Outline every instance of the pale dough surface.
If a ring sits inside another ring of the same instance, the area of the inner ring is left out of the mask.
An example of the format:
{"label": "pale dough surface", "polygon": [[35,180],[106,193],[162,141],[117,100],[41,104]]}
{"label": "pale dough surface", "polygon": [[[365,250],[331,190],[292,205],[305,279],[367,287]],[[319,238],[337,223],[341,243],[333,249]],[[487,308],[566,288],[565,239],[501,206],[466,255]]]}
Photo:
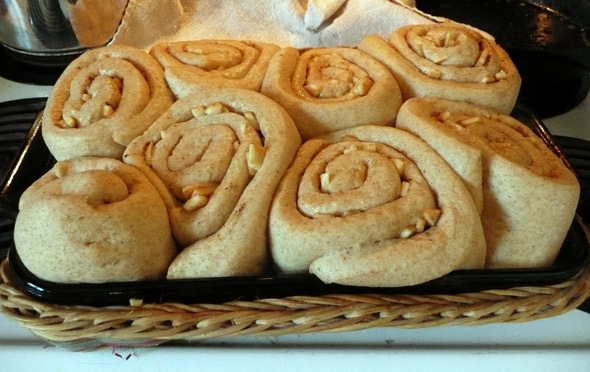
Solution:
{"label": "pale dough surface", "polygon": [[279,47],[274,44],[243,40],[192,40],[157,44],[151,48],[150,53],[164,68],[167,82],[176,97],[180,98],[204,88],[218,88],[231,87],[259,91],[270,60]]}
{"label": "pale dough surface", "polygon": [[[460,268],[482,268],[485,260],[485,240],[477,209],[460,179],[436,152],[414,135],[396,128],[372,126],[363,126],[337,132],[307,141],[301,148],[278,188],[271,210],[269,228],[271,253],[278,268],[287,273],[311,272],[325,282],[361,286],[390,287],[418,284],[443,275]],[[420,230],[419,226],[425,211],[434,209],[443,212],[431,227]],[[407,238],[402,236],[407,228],[417,230]]]}
{"label": "pale dough surface", "polygon": [[[168,278],[185,278],[251,275],[260,273],[267,269],[268,254],[266,233],[269,206],[277,184],[290,163],[301,142],[293,121],[278,104],[257,92],[240,89],[227,88],[200,91],[179,100],[142,135],[130,144],[123,157],[124,161],[141,169],[157,187],[167,206],[175,239],[185,247],[168,269]],[[201,198],[186,190],[208,189]],[[205,203],[196,208],[188,208],[197,199]],[[220,111],[210,111],[212,107],[221,107]],[[257,153],[262,157],[251,156]]]}
{"label": "pale dough surface", "polygon": [[392,125],[402,101],[402,96],[398,84],[386,67],[369,55],[353,48],[320,48],[301,51],[294,48],[284,48],[271,59],[261,92],[279,103],[291,115],[303,139],[359,125]]}
{"label": "pale dough surface", "polygon": [[574,217],[579,197],[580,187],[576,177],[533,131],[515,119],[471,104],[438,99],[426,99],[414,98],[404,103],[395,126],[416,134],[432,146],[462,177],[476,200],[483,200],[481,217],[487,240],[487,268],[515,267],[523,268],[549,266],[557,256]]}
{"label": "pale dough surface", "polygon": [[133,139],[139,135],[172,104],[172,95],[167,87],[162,67],[147,53],[132,46],[108,46],[87,51],[71,63],[60,76],[50,94],[42,117],[42,133],[44,140],[52,154],[58,160],[65,160],[82,156],[96,156],[120,159],[125,148]]}
{"label": "pale dough surface", "polygon": [[461,24],[448,22],[436,24],[410,25],[402,27],[394,31],[389,38],[382,38],[376,35],[368,35],[358,44],[360,49],[372,55],[386,65],[393,73],[400,86],[404,100],[414,97],[435,97],[468,102],[484,106],[508,114],[513,110],[520,88],[521,78],[514,64],[507,53],[491,38],[475,29]]}
{"label": "pale dough surface", "polygon": [[170,230],[165,206],[156,189],[140,171],[117,160],[102,158],[79,158],[74,160],[59,162],[47,173],[30,186],[23,194],[19,203],[19,212],[15,225],[14,236],[16,249],[24,265],[39,278],[59,283],[96,283],[118,281],[136,281],[163,278],[169,265],[176,253]]}

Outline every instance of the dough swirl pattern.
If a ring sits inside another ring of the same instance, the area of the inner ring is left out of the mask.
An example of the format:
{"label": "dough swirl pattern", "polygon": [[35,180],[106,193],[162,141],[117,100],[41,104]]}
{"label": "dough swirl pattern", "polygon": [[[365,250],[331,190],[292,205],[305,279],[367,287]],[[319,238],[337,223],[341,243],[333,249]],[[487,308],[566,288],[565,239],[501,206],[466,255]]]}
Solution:
{"label": "dough swirl pattern", "polygon": [[194,41],[182,41],[156,44],[149,53],[165,68],[165,77],[176,97],[181,98],[202,88],[238,88],[259,91],[270,60],[279,47],[274,44],[250,41],[224,40],[198,40]]}
{"label": "dough swirl pattern", "polygon": [[172,104],[172,97],[164,79],[163,71],[156,61],[142,50],[127,46],[109,46],[88,51],[71,63],[62,74],[56,83],[48,99],[42,120],[42,132],[44,140],[56,160],[64,160],[82,156],[100,156],[120,159],[126,146],[146,129],[161,114]]}
{"label": "dough swirl pattern", "polygon": [[19,212],[15,225],[14,238],[17,251],[24,264],[29,270],[42,279],[64,283],[130,281],[163,278],[169,264],[177,252],[171,235],[166,208],[156,189],[140,171],[131,166],[114,159],[88,157],[59,162],[47,173],[31,185],[23,194],[19,202]]}
{"label": "dough swirl pattern", "polygon": [[379,286],[398,286],[416,284],[445,274],[455,269],[481,267],[485,256],[485,245],[481,224],[472,222],[478,220],[477,211],[462,182],[438,155],[418,138],[406,132],[393,128],[373,126],[361,126],[312,139],[304,143],[278,189],[271,209],[270,222],[270,240],[273,259],[280,269],[288,273],[293,273],[310,271],[324,281],[352,285]]}
{"label": "dough swirl pattern", "polygon": [[300,144],[300,140],[293,122],[279,105],[258,93],[245,90],[227,88],[198,92],[179,100],[141,136],[131,143],[124,155],[123,160],[140,168],[158,188],[167,205],[174,238],[185,248],[171,266],[167,275],[171,278],[257,274],[263,270],[267,259],[266,234],[268,210],[274,190]]}
{"label": "dough swirl pattern", "polygon": [[509,267],[540,267],[550,265],[556,257],[574,216],[580,192],[579,184],[575,176],[533,131],[515,119],[471,104],[438,99],[425,99],[415,98],[404,102],[395,126],[416,134],[432,146],[457,172],[468,186],[474,199],[480,201],[482,212],[481,217],[487,241],[487,266],[492,268]]}
{"label": "dough swirl pattern", "polygon": [[359,48],[372,55],[389,67],[400,85],[404,100],[414,97],[436,97],[469,102],[491,108],[504,113],[510,113],[516,101],[520,87],[521,79],[517,70],[506,52],[496,43],[475,30],[459,24],[442,23],[438,24],[404,26],[394,31],[387,42],[376,35],[369,35],[359,44]]}
{"label": "dough swirl pattern", "polygon": [[392,125],[401,103],[401,94],[397,83],[386,67],[364,52],[351,48],[319,48],[300,51],[294,48],[285,48],[275,54],[271,61],[262,88],[262,93],[270,97],[284,107],[294,120],[303,139],[358,125],[360,121],[368,125]]}

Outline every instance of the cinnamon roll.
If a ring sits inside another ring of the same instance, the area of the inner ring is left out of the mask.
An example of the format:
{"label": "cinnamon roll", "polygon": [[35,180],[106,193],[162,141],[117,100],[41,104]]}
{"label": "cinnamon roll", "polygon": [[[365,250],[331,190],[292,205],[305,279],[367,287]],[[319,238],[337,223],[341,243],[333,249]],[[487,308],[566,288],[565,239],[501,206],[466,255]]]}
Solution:
{"label": "cinnamon roll", "polygon": [[270,246],[273,259],[279,269],[287,273],[311,272],[327,283],[378,287],[411,285],[421,283],[461,268],[482,268],[485,260],[485,241],[477,209],[460,179],[438,154],[421,140],[410,133],[395,128],[375,126],[360,126],[312,139],[304,143],[280,184],[271,207],[269,224]]}
{"label": "cinnamon roll", "polygon": [[509,55],[493,40],[474,29],[461,24],[449,23],[411,25],[402,27],[393,32],[387,42],[376,35],[367,35],[359,45],[360,49],[370,54],[388,66],[399,83],[404,100],[414,97],[435,97],[468,102],[485,106],[506,114],[510,113],[514,106],[520,89],[521,78]]}
{"label": "cinnamon roll", "polygon": [[168,266],[177,252],[171,235],[166,208],[156,189],[140,171],[131,166],[114,159],[88,157],[59,162],[47,173],[35,182],[23,193],[19,203],[19,213],[16,220],[14,234],[15,247],[24,265],[39,278],[55,282],[66,283],[128,281],[164,278]]}
{"label": "cinnamon roll", "polygon": [[179,244],[186,247],[172,263],[167,274],[171,278],[234,276],[259,273],[264,270],[268,255],[266,244],[266,231],[269,205],[279,180],[291,161],[300,144],[300,139],[292,120],[280,106],[265,96],[249,90],[227,88],[200,91],[179,100],[142,135],[132,142],[125,152],[123,160],[140,168],[158,188],[168,208],[173,235]]}
{"label": "cinnamon roll", "polygon": [[56,83],[48,99],[42,118],[42,135],[50,151],[57,160],[64,160],[82,156],[100,156],[120,159],[126,146],[143,131],[172,104],[172,96],[167,87],[162,69],[156,61],[144,51],[130,46],[109,46],[88,51],[69,64]]}
{"label": "cinnamon roll", "polygon": [[392,125],[401,103],[401,94],[396,81],[384,65],[366,53],[355,49],[354,48],[319,48],[300,51],[294,48],[285,48],[275,54],[270,63],[261,91],[283,106],[293,119],[303,139],[363,124],[370,125]]}
{"label": "cinnamon roll", "polygon": [[463,177],[475,199],[482,200],[482,220],[487,242],[487,267],[492,268],[516,267],[521,268],[549,266],[558,254],[575,214],[580,191],[580,187],[576,177],[533,131],[515,119],[471,104],[438,99],[426,99],[414,98],[405,102],[400,111],[396,126],[419,136],[428,143]]}
{"label": "cinnamon roll", "polygon": [[166,80],[176,97],[180,98],[204,88],[221,88],[225,87],[245,89],[259,91],[270,60],[279,47],[275,44],[250,41],[226,40],[198,40],[194,41],[182,41],[156,44],[149,53],[164,67]]}

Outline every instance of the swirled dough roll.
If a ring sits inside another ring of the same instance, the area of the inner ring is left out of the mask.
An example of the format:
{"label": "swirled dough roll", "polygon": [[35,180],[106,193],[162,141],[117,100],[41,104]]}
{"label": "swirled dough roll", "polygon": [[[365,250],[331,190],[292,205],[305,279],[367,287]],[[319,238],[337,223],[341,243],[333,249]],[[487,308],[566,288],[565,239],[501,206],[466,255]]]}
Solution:
{"label": "swirled dough roll", "polygon": [[451,23],[412,25],[401,27],[391,34],[390,39],[386,41],[375,35],[369,35],[360,42],[359,48],[375,57],[389,67],[399,84],[404,100],[414,97],[434,97],[469,102],[488,107],[507,114],[511,112],[515,104],[521,86],[521,78],[509,55],[494,41],[484,36],[476,30],[463,25]]}
{"label": "swirled dough roll", "polygon": [[494,268],[518,267],[524,268],[550,265],[556,257],[574,217],[580,191],[579,184],[575,176],[533,131],[515,119],[471,104],[438,99],[425,99],[416,98],[406,101],[400,111],[396,126],[416,134],[432,146],[467,182],[474,197],[482,199],[483,208],[481,217],[487,241],[487,267]]}
{"label": "swirled dough roll", "polygon": [[179,100],[141,136],[131,143],[124,155],[123,160],[140,168],[157,186],[167,205],[174,237],[181,245],[186,246],[169,268],[168,278],[235,276],[260,273],[264,269],[268,256],[266,237],[268,210],[276,187],[282,175],[292,160],[300,144],[300,139],[292,120],[280,106],[265,96],[249,90],[227,88],[200,91]]}
{"label": "swirled dough roll", "polygon": [[48,99],[42,118],[42,132],[44,140],[56,160],[64,160],[82,156],[94,156],[115,158],[120,159],[127,145],[145,129],[172,104],[172,96],[166,84],[162,68],[150,55],[139,49],[128,46],[109,46],[88,51],[69,64],[56,83]]}
{"label": "swirled dough roll", "polygon": [[63,283],[130,281],[164,278],[169,264],[177,252],[171,235],[166,208],[156,189],[140,171],[131,166],[114,159],[88,157],[59,162],[47,173],[31,185],[23,194],[19,202],[19,213],[15,222],[14,238],[17,251],[25,266],[34,274],[42,279]]}
{"label": "swirled dough roll", "polygon": [[307,139],[314,136],[356,126],[360,123],[374,125],[392,126],[401,103],[401,94],[397,83],[387,68],[368,54],[352,48],[319,48],[300,51],[294,48],[285,48],[275,54],[271,61],[261,91],[283,106],[293,119],[303,139]]}
{"label": "swirled dough roll", "polygon": [[180,98],[204,88],[238,88],[259,91],[271,57],[280,49],[276,44],[251,41],[227,40],[197,40],[193,41],[182,41],[156,44],[149,53],[164,67],[166,80],[176,97]]}
{"label": "swirled dough roll", "polygon": [[433,279],[460,268],[482,268],[485,260],[485,240],[477,209],[460,179],[435,151],[414,135],[396,128],[373,126],[361,126],[312,139],[304,143],[280,184],[272,204],[269,223],[270,244],[272,256],[279,269],[287,273],[310,272],[318,276],[323,282],[376,287],[413,285]]}

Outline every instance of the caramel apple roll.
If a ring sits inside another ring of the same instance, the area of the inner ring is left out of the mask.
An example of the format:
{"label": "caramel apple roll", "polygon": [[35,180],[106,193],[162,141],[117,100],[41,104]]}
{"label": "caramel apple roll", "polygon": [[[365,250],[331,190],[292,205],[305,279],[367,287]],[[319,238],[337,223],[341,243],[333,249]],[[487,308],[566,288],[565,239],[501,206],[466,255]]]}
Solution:
{"label": "caramel apple roll", "polygon": [[482,206],[481,216],[487,243],[487,268],[523,268],[549,266],[557,256],[574,217],[580,192],[580,187],[576,177],[531,129],[513,118],[472,104],[439,99],[413,98],[404,103],[397,120],[397,127],[414,133],[433,147],[461,176],[468,185],[475,200],[481,200]]}
{"label": "caramel apple roll", "polygon": [[325,282],[359,286],[390,287],[418,284],[443,275],[460,268],[482,268],[485,260],[485,241],[477,209],[460,179],[438,154],[421,140],[410,133],[394,128],[374,126],[360,126],[312,139],[304,143],[280,184],[271,208],[269,227],[271,253],[275,263],[280,270],[287,273],[311,272]]}
{"label": "caramel apple roll", "polygon": [[303,139],[359,125],[359,123],[374,125],[392,126],[401,103],[401,94],[397,83],[387,68],[374,58],[364,52],[351,48],[319,48],[304,50],[285,48],[275,54],[270,63],[261,91],[283,106],[293,119]]}
{"label": "caramel apple roll", "polygon": [[137,281],[164,278],[169,265],[176,253],[176,248],[171,234],[166,207],[158,192],[145,176],[136,168],[114,159],[88,157],[58,162],[53,168],[29,187],[23,194],[19,202],[19,213],[16,220],[14,233],[15,247],[24,265],[34,274],[44,280],[63,283],[100,283],[116,281]]}
{"label": "caramel apple roll", "polygon": [[472,28],[457,23],[434,23],[436,24],[410,25],[401,27],[393,32],[387,41],[375,35],[368,35],[359,43],[359,48],[378,59],[390,69],[400,85],[404,101],[413,97],[434,97],[468,102],[485,106],[506,114],[510,113],[514,106],[520,89],[521,81],[520,75],[509,56],[495,41]]}
{"label": "caramel apple roll", "polygon": [[185,247],[169,268],[168,278],[234,276],[260,273],[264,270],[268,255],[266,233],[269,206],[277,184],[300,144],[300,139],[292,120],[280,106],[265,96],[249,90],[227,88],[200,91],[179,100],[141,136],[131,143],[122,160],[141,169],[157,187],[166,203],[174,236],[178,243]]}
{"label": "caramel apple roll", "polygon": [[192,41],[182,41],[156,44],[149,53],[164,67],[166,80],[176,97],[180,98],[204,88],[238,88],[259,91],[271,57],[280,49],[276,44],[251,41],[229,40],[196,40]]}
{"label": "caramel apple roll", "polygon": [[108,46],[88,51],[69,64],[57,81],[48,99],[42,118],[42,135],[50,151],[57,160],[64,160],[82,156],[96,156],[120,159],[126,147],[134,138],[143,133],[172,103],[172,96],[165,82],[162,68],[149,54],[139,49],[128,46]]}

